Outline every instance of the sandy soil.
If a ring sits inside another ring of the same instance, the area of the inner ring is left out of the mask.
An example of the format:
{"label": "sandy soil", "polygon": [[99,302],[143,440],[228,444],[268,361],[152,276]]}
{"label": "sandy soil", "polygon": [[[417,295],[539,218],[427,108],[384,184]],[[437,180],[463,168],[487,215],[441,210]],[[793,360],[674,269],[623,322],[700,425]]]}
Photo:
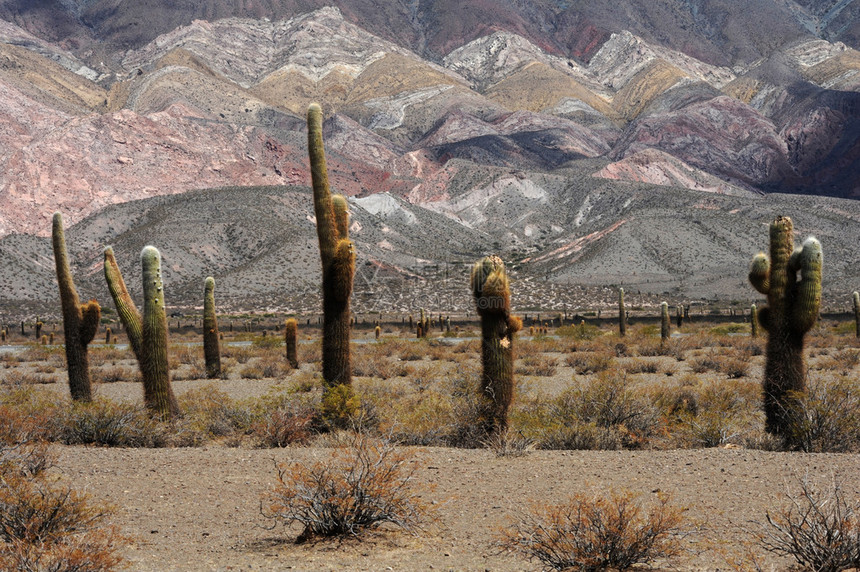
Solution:
{"label": "sandy soil", "polygon": [[[741,551],[768,510],[781,506],[783,492],[805,474],[821,484],[834,477],[843,481],[849,495],[860,496],[860,458],[856,455],[806,455],[731,449],[655,451],[571,452],[536,451],[522,457],[497,458],[491,451],[415,447],[416,486],[436,486],[427,496],[438,503],[438,523],[415,536],[396,531],[381,531],[362,541],[293,544],[299,529],[267,528],[272,523],[260,515],[260,499],[275,482],[275,463],[321,460],[332,452],[324,447],[257,450],[210,447],[194,449],[114,449],[58,446],[58,471],[65,481],[117,506],[114,522],[134,540],[126,554],[133,571],[193,570],[519,570],[540,568],[519,556],[499,553],[492,546],[496,530],[533,502],[553,503],[577,491],[625,488],[649,497],[660,491],[671,494],[675,503],[689,507],[688,517],[698,524],[684,542],[688,551],[675,565],[681,570],[729,569],[721,553]],[[783,569],[790,563],[763,552],[766,569]]]}

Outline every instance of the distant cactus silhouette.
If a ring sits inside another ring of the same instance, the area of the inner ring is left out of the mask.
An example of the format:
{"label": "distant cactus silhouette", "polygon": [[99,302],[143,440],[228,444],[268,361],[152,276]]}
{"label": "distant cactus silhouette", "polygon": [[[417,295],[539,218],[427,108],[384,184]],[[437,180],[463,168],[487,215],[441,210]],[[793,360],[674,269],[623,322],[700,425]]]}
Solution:
{"label": "distant cactus silhouette", "polygon": [[853,294],[853,306],[854,310],[855,322],[856,337],[860,338],[860,294],[856,290]]}
{"label": "distant cactus silhouette", "polygon": [[619,322],[619,336],[626,336],[627,326],[627,318],[625,306],[624,295],[624,288],[619,288],[618,302]]}
{"label": "distant cactus silhouette", "polygon": [[297,355],[297,319],[291,318],[285,321],[284,333],[286,349],[286,357],[292,368],[296,370],[299,366]]}
{"label": "distant cactus silhouette", "polygon": [[669,339],[670,335],[670,320],[668,306],[667,302],[661,302],[661,342],[664,343]]}
{"label": "distant cactus silhouette", "polygon": [[806,239],[801,248],[794,248],[793,227],[791,218],[779,216],[770,224],[770,254],[760,253],[754,257],[750,268],[749,279],[756,290],[767,296],[768,306],[758,310],[759,323],[768,333],[763,392],[767,431],[782,438],[787,448],[797,448],[795,433],[799,403],[806,390],[806,366],[804,352],[804,337],[814,324],[818,316],[821,297],[822,251],[820,243],[812,237]]}
{"label": "distant cactus silhouette", "polygon": [[214,277],[206,277],[204,284],[203,332],[204,358],[207,378],[217,378],[221,375],[220,343],[215,306],[214,294],[215,282]]}
{"label": "distant cactus silhouette", "polygon": [[52,242],[62,310],[69,385],[72,399],[78,401],[92,401],[91,381],[88,360],[88,346],[96,334],[100,319],[100,306],[95,299],[81,305],[74,283],[69,265],[61,213],[57,212],[53,214],[52,229]]}
{"label": "distant cactus silhouette", "polygon": [[759,326],[758,317],[758,310],[756,304],[752,304],[750,308],[751,337],[755,338],[758,337],[758,324]]}

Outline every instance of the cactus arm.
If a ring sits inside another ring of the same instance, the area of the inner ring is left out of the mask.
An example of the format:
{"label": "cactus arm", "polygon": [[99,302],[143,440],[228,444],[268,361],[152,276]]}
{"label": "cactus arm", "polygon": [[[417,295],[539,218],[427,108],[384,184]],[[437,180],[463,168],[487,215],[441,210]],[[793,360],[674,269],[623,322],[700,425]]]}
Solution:
{"label": "cactus arm", "polygon": [[215,281],[213,277],[207,277],[204,282],[203,340],[204,350],[204,358],[207,377],[211,379],[219,377],[221,373],[220,348],[220,344],[215,307],[214,293]]}
{"label": "cactus arm", "polygon": [[349,234],[348,227],[349,213],[347,199],[341,195],[332,195],[332,207],[334,215],[335,223],[339,239],[347,239]]}
{"label": "cactus arm", "polygon": [[161,268],[161,255],[155,247],[145,246],[141,254],[141,260],[144,298],[144,307],[142,321],[142,359],[140,363],[144,387],[144,399],[147,406],[164,420],[170,419],[179,414],[178,405],[172,391],[169,378],[167,347],[167,325]]}
{"label": "cactus arm", "polygon": [[791,327],[797,331],[808,332],[817,320],[821,299],[821,286],[823,257],[820,242],[812,236],[804,241],[802,248],[798,252],[795,263],[802,276],[796,283],[796,291],[793,299],[791,321]]}
{"label": "cactus arm", "polygon": [[763,252],[758,254],[754,257],[750,267],[749,276],[749,280],[755,289],[759,292],[766,295],[770,287],[770,263],[766,255]]}
{"label": "cactus arm", "polygon": [[104,251],[104,270],[105,278],[119,316],[128,337],[130,346],[139,362],[141,358],[142,330],[142,321],[140,313],[129,293],[115,258],[112,247],[108,246]]}
{"label": "cactus arm", "polygon": [[80,306],[81,310],[82,318],[80,329],[81,341],[85,346],[91,343],[97,333],[100,322],[100,306],[96,300],[92,299]]}

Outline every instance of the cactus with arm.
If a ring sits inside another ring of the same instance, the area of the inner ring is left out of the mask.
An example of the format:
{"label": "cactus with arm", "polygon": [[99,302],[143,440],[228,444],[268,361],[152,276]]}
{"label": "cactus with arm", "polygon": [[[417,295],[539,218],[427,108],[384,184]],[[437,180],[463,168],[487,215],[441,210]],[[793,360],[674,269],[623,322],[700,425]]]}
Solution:
{"label": "cactus with arm", "polygon": [[482,402],[479,421],[484,431],[489,435],[505,432],[508,426],[508,411],[513,400],[514,388],[514,367],[513,338],[515,333],[521,329],[522,323],[520,319],[511,315],[509,283],[503,261],[497,256],[488,256],[478,261],[474,266],[471,273],[471,287],[481,321],[482,339],[482,363],[483,367],[480,398]]}
{"label": "cactus with arm", "polygon": [[339,195],[332,196],[329,188],[322,132],[322,110],[318,104],[310,104],[307,115],[308,135],[308,146],[311,169],[314,204],[322,268],[323,292],[323,379],[328,388],[351,384],[352,373],[350,359],[350,296],[352,291],[355,266],[355,251],[348,234],[348,207],[346,199]]}
{"label": "cactus with arm", "polygon": [[97,301],[91,300],[81,305],[71,274],[65,240],[62,217],[61,213],[57,212],[53,214],[52,229],[52,242],[62,310],[69,385],[72,399],[78,401],[92,401],[92,393],[88,359],[88,345],[93,339],[98,329],[100,317],[100,307]]}
{"label": "cactus with arm", "polygon": [[792,220],[787,217],[777,217],[770,226],[770,244],[769,255],[760,253],[754,257],[750,268],[749,279],[756,290],[767,296],[768,305],[757,312],[759,325],[768,332],[763,388],[764,408],[766,416],[766,431],[781,437],[788,448],[796,448],[794,433],[799,402],[806,390],[806,366],[804,354],[804,337],[817,320],[821,297],[822,252],[820,243],[813,237],[807,238],[800,248],[795,249]]}

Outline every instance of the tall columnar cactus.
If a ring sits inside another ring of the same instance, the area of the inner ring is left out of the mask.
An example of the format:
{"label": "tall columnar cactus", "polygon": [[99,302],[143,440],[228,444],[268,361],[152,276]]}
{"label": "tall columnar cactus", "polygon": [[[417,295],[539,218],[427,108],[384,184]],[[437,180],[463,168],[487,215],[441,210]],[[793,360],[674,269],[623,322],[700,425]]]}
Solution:
{"label": "tall columnar cactus", "polygon": [[497,256],[488,256],[476,262],[471,273],[471,287],[481,321],[482,337],[482,360],[483,370],[481,384],[481,406],[479,423],[487,434],[492,434],[506,431],[508,424],[508,411],[513,399],[514,388],[513,365],[514,360],[513,345],[514,334],[522,328],[521,319],[511,315],[509,284],[503,261]]}
{"label": "tall columnar cactus", "polygon": [[856,336],[860,339],[860,294],[856,290],[853,294],[853,306],[854,310],[855,322]]}
{"label": "tall columnar cactus", "polygon": [[757,291],[767,296],[768,306],[758,311],[759,324],[768,332],[763,390],[766,430],[782,438],[787,447],[793,448],[797,446],[794,435],[797,407],[806,389],[806,367],[804,353],[804,337],[814,324],[818,316],[821,296],[822,252],[820,243],[812,237],[806,239],[801,248],[795,249],[791,218],[779,216],[770,224],[770,254],[760,253],[753,258],[748,278]]}
{"label": "tall columnar cactus", "polygon": [[624,288],[619,288],[618,306],[619,316],[619,335],[623,337],[626,335],[627,325],[627,319],[625,306],[624,301]]}
{"label": "tall columnar cactus", "polygon": [[669,311],[667,302],[661,302],[661,342],[664,343],[669,339],[670,335],[670,322]]}
{"label": "tall columnar cactus", "polygon": [[105,278],[119,316],[125,330],[132,350],[139,363],[142,359],[141,347],[142,339],[142,321],[141,316],[128,291],[115,258],[112,247],[108,246],[104,251],[104,270]]}
{"label": "tall columnar cactus", "polygon": [[143,302],[141,360],[140,364],[144,387],[144,399],[147,406],[165,420],[173,418],[179,414],[179,408],[170,383],[167,350],[167,324],[161,268],[161,257],[159,252],[154,246],[145,246],[141,253],[141,259],[143,286]]}
{"label": "tall columnar cactus", "polygon": [[756,338],[758,337],[758,310],[756,304],[752,304],[750,308],[751,337]]}
{"label": "tall columnar cactus", "polygon": [[322,266],[323,296],[323,346],[322,350],[323,378],[328,388],[351,384],[352,373],[350,359],[350,296],[352,291],[355,266],[355,251],[348,234],[348,207],[345,197],[338,195],[332,196],[329,188],[322,132],[322,111],[319,105],[314,103],[309,106],[307,117],[308,133],[308,145],[312,179],[314,205]]}
{"label": "tall columnar cactus", "polygon": [[94,337],[98,329],[100,317],[100,307],[97,301],[91,300],[81,305],[71,274],[64,235],[63,221],[61,213],[57,212],[53,215],[52,228],[52,242],[63,317],[65,344],[70,391],[72,399],[78,401],[91,401],[92,396],[87,347]]}
{"label": "tall columnar cactus", "polygon": [[297,356],[297,320],[292,318],[285,320],[285,333],[286,357],[292,368],[296,370],[299,366]]}
{"label": "tall columnar cactus", "polygon": [[220,342],[216,316],[214,295],[215,281],[213,277],[206,277],[204,284],[203,332],[204,358],[207,378],[213,379],[219,377],[221,372]]}

